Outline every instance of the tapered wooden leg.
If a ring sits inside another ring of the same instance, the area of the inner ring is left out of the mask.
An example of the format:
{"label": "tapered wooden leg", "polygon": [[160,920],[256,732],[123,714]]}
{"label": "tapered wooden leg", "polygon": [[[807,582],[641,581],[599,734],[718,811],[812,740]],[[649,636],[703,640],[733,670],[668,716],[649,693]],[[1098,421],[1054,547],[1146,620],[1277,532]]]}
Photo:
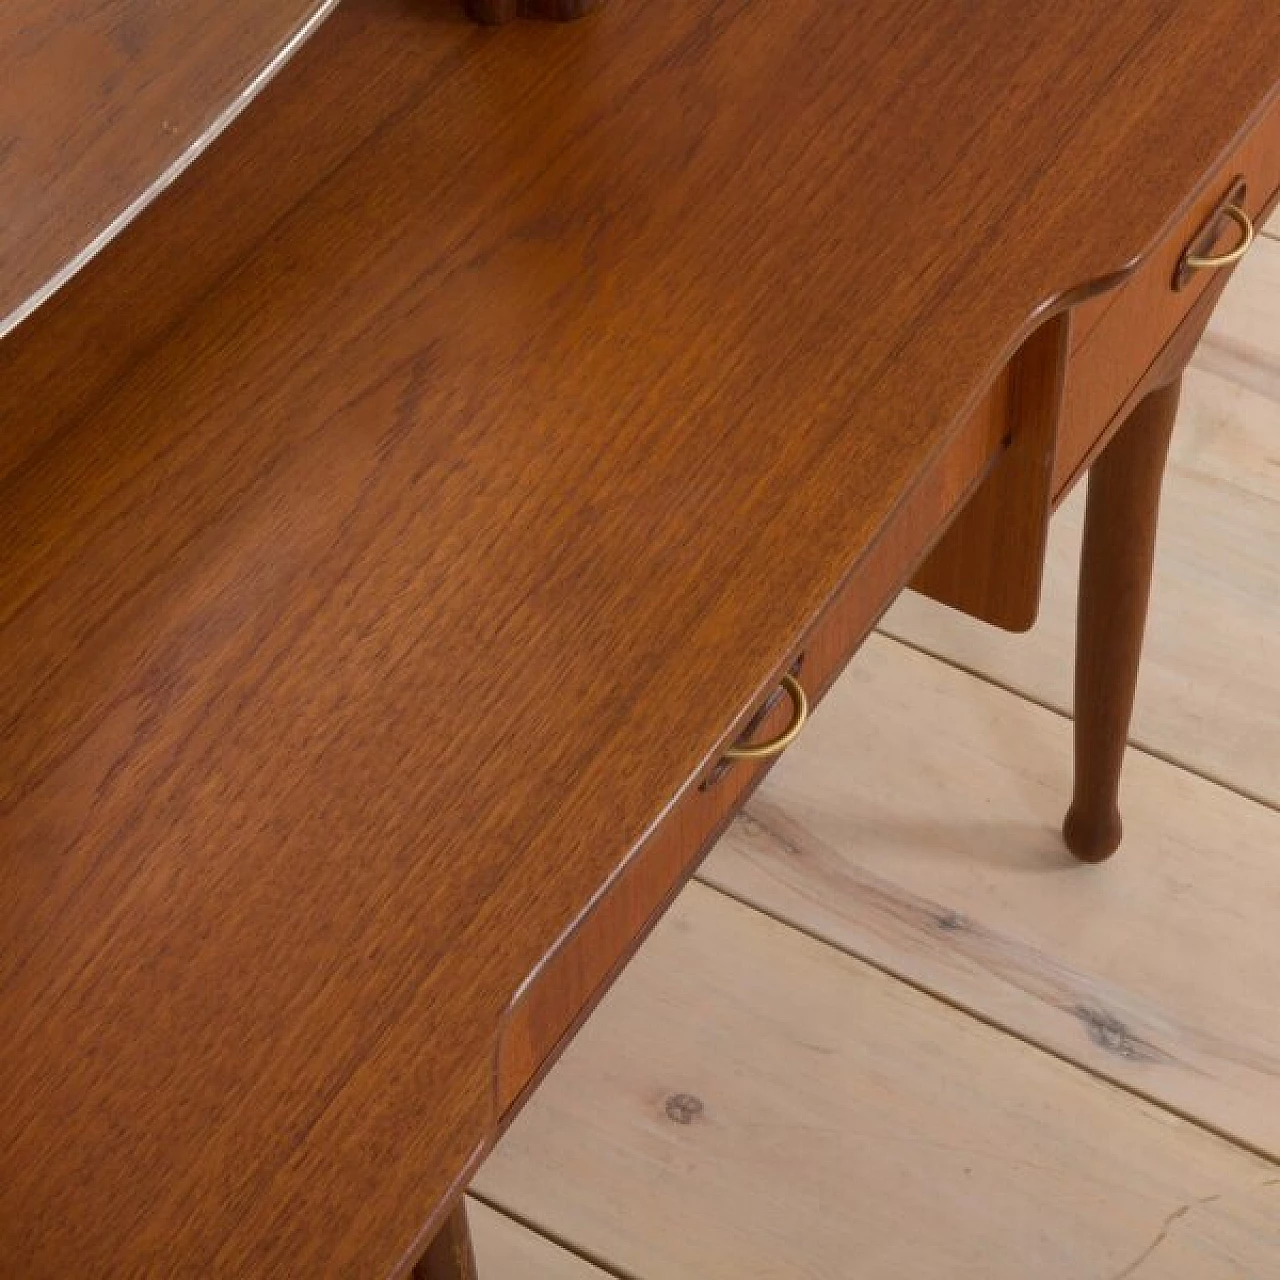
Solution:
{"label": "tapered wooden leg", "polygon": [[422,1259],[414,1269],[413,1280],[478,1280],[476,1267],[464,1202],[460,1201],[443,1225]]}
{"label": "tapered wooden leg", "polygon": [[1078,607],[1075,691],[1075,774],[1073,799],[1062,828],[1066,844],[1077,857],[1094,863],[1109,857],[1121,843],[1122,825],[1118,802],[1121,769],[1133,707],[1149,597],[1161,483],[1181,386],[1180,378],[1144,397],[1094,464],[1089,475]]}

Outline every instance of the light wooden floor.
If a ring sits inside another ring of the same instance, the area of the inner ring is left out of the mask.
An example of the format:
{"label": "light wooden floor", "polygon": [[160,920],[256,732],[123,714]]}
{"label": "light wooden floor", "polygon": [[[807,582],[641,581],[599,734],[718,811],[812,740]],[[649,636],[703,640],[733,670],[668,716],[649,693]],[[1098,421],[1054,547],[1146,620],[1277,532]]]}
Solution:
{"label": "light wooden floor", "polygon": [[1069,785],[1071,644],[1082,494],[1056,520],[1042,621],[1029,637],[1005,636],[913,597],[900,601],[478,1176],[473,1210],[483,1280],[951,1279],[1030,1280],[1280,1278],[1280,217],[1239,272],[1189,375],[1166,490],[1156,590],[1125,791],[1126,843],[1110,866],[1073,865],[1056,836]]}

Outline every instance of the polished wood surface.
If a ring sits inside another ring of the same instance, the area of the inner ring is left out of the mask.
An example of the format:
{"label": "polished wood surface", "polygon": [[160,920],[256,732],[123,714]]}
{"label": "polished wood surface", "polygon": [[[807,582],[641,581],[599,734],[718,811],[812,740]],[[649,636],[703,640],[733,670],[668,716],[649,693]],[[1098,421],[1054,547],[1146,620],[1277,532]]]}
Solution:
{"label": "polished wood surface", "polygon": [[[717,762],[633,854],[572,931],[555,945],[515,998],[506,1020],[498,1052],[498,1104],[505,1119],[531,1084],[552,1064],[556,1053],[651,928],[728,821],[767,772],[768,765]],[[904,578],[933,544],[950,519],[989,474],[1009,430],[1008,379],[1001,377],[948,447],[926,471],[863,562],[798,645],[791,666],[815,706],[898,591]],[[757,727],[757,737],[767,737],[783,729],[788,717],[785,702],[779,702]],[[1037,348],[1031,359],[1038,366],[1044,353]]]}
{"label": "polished wood surface", "polygon": [[0,314],[2,336],[126,224],[219,134],[331,9],[336,0],[100,0],[6,0],[0,8]]}
{"label": "polished wood surface", "polygon": [[[770,9],[714,3],[611,4],[580,25],[514,24],[495,37],[425,6],[415,27],[399,5],[368,0],[341,8],[336,35],[433,66],[406,101],[395,79],[356,80],[360,52],[334,56],[325,115],[291,116],[289,91],[267,92],[218,148],[337,133],[349,140],[195,297],[119,360],[91,403],[68,377],[90,334],[113,327],[101,308],[35,314],[4,392],[36,413],[3,471],[0,625],[5,922],[0,1262],[27,1275],[124,1269],[265,1275],[354,1268],[382,1275],[411,1267],[495,1128],[494,1055],[509,1001],[618,869],[731,741],[839,587],[862,569],[914,488],[1045,313],[1123,277],[1158,241],[1274,92],[1280,21],[1250,4],[1090,4],[1087,12],[881,0],[856,12],[818,0]],[[200,221],[197,181],[171,192]],[[370,130],[351,142],[347,97]]]}
{"label": "polished wood surface", "polygon": [[1179,379],[1149,391],[1090,470],[1082,559],[1078,622],[1075,715],[1076,770],[1072,803],[1064,821],[1063,834],[1069,849],[1083,860],[1097,862],[1111,855],[1121,842],[1122,824],[1119,806],[1120,779],[1137,682],[1154,559],[1160,490],[1179,397]]}

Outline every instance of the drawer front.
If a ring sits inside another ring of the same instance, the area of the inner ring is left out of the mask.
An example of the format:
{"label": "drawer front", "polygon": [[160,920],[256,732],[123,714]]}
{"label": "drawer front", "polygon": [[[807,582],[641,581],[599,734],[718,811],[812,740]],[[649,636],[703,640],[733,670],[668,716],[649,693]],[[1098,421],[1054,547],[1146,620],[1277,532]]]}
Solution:
{"label": "drawer front", "polygon": [[[715,765],[684,794],[602,894],[525,983],[509,1008],[499,1043],[497,1066],[497,1112],[506,1116],[535,1082],[693,871],[704,854],[768,770],[769,760]],[[1007,381],[1002,375],[955,438],[905,500],[848,585],[826,609],[789,665],[812,702],[823,694],[948,523],[1001,456],[1008,433]],[[785,732],[792,715],[791,699],[774,697],[747,723],[750,742],[759,742]]]}
{"label": "drawer front", "polygon": [[[1120,411],[1155,359],[1205,292],[1220,288],[1228,268],[1203,269],[1191,274],[1184,287],[1175,288],[1175,279],[1187,248],[1194,243],[1239,177],[1247,184],[1243,205],[1257,224],[1280,188],[1280,100],[1228,160],[1156,252],[1122,287],[1079,306],[1073,314],[1072,354],[1068,366],[1053,481],[1055,497],[1061,499],[1122,419]],[[1233,222],[1223,217],[1217,250],[1229,248],[1241,234]]]}

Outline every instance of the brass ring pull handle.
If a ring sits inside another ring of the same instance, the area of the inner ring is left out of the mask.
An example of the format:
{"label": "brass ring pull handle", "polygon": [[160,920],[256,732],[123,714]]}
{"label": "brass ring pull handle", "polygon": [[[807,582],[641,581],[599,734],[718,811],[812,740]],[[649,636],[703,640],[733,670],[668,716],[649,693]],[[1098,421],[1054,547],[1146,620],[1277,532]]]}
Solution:
{"label": "brass ring pull handle", "polygon": [[1232,203],[1223,206],[1221,213],[1235,222],[1241,233],[1240,242],[1232,249],[1224,253],[1211,255],[1199,255],[1189,252],[1184,259],[1185,266],[1192,270],[1216,269],[1233,265],[1241,260],[1249,250],[1255,239],[1255,227],[1247,212],[1237,204]]}
{"label": "brass ring pull handle", "polygon": [[807,697],[800,683],[794,676],[787,674],[782,677],[781,685],[791,701],[793,711],[791,720],[786,729],[772,739],[759,743],[738,743],[724,751],[724,758],[731,760],[761,760],[779,756],[798,736],[809,717],[809,706]]}

